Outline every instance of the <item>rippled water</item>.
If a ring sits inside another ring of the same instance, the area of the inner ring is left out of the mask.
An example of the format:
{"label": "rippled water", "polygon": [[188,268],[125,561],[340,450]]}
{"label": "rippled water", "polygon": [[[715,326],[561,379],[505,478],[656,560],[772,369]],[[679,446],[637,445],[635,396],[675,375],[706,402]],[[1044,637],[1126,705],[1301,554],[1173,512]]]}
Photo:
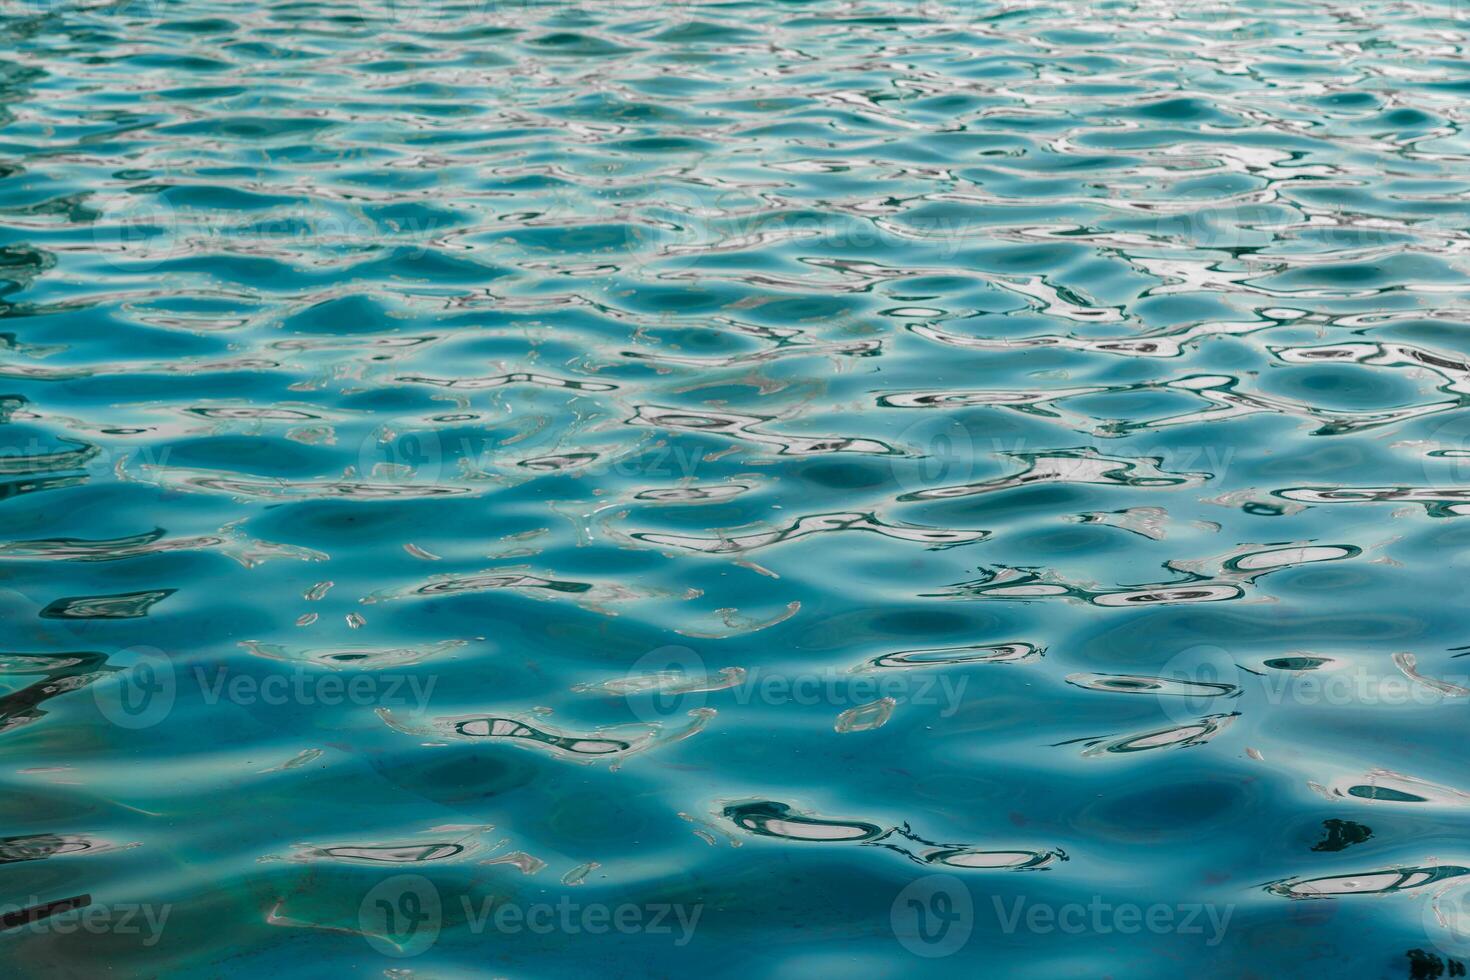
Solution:
{"label": "rippled water", "polygon": [[897,976],[1455,976],[1470,957],[1465,597],[1470,507],[1470,149],[1464,134],[1469,13],[1454,3],[527,3],[6,2],[0,6],[0,499],[0,819],[0,974],[22,976]]}

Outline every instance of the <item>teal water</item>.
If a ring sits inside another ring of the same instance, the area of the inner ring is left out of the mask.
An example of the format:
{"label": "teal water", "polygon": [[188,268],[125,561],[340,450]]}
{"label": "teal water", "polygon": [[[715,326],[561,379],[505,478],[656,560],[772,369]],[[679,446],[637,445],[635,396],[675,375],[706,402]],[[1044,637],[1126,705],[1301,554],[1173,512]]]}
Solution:
{"label": "teal water", "polygon": [[1465,618],[1470,505],[1469,12],[1453,3],[838,3],[452,3],[0,2],[0,866],[0,975],[22,977],[548,977],[653,976],[1459,977],[1470,960],[1470,780],[1462,747],[1470,695]]}

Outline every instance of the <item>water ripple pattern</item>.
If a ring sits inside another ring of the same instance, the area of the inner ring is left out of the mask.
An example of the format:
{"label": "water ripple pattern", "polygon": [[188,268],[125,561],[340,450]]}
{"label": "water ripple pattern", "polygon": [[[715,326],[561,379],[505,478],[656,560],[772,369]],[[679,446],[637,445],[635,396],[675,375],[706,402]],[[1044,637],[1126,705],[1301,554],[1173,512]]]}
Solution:
{"label": "water ripple pattern", "polygon": [[1470,10],[1461,2],[789,0],[592,3],[468,0],[0,0],[0,914],[5,976],[227,977],[898,976],[1463,976],[1470,956],[1470,779],[1460,738],[1470,705],[1466,556],[1470,519]]}

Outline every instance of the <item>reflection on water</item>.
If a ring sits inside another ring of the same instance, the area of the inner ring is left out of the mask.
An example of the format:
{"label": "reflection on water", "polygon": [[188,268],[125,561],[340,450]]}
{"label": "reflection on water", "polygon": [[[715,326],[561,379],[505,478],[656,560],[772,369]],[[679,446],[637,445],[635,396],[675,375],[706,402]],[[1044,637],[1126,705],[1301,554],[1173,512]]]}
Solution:
{"label": "reflection on water", "polygon": [[[1470,539],[1470,148],[1465,137],[1470,11],[1452,0],[1357,3],[783,0],[596,4],[546,0],[0,0],[0,743],[0,956],[6,976],[572,976],[614,974],[1069,976],[1460,976],[1470,961],[1462,826],[1470,791],[1458,734],[1470,687],[1462,554]],[[690,927],[684,941],[652,924],[656,906]]]}

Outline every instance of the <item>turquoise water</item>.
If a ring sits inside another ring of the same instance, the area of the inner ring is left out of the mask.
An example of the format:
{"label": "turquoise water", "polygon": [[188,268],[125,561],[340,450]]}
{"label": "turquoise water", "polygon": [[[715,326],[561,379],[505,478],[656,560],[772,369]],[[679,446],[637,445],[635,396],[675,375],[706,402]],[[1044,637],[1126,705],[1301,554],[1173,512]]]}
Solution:
{"label": "turquoise water", "polygon": [[0,8],[0,603],[0,975],[26,977],[903,976],[1454,976],[1470,958],[1465,557],[1470,531],[1470,148],[1464,135],[1469,14],[1453,4],[815,2],[528,4],[6,2]]}

